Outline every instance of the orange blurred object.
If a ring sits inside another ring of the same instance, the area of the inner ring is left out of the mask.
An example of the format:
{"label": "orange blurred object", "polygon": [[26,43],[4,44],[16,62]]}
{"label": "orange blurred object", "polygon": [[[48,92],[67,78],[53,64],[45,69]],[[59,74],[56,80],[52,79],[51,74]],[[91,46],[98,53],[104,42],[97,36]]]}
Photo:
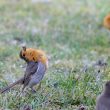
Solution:
{"label": "orange blurred object", "polygon": [[105,23],[103,23],[106,28],[110,30],[110,15],[109,13],[106,17],[105,15],[104,22]]}

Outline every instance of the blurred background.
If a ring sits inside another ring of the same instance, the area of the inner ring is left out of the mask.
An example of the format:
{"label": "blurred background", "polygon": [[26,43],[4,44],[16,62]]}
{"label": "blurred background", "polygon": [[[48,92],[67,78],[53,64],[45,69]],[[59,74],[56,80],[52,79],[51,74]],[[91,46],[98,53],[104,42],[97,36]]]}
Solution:
{"label": "blurred background", "polygon": [[[55,109],[70,110],[76,110],[82,104],[89,110],[93,110],[95,106],[95,100],[97,96],[102,90],[103,82],[110,79],[110,67],[109,69],[110,61],[110,31],[103,27],[103,19],[110,11],[110,0],[0,0],[0,89],[8,84],[13,82],[23,75],[24,70],[25,62],[19,58],[19,53],[23,45],[26,45],[27,47],[38,48],[43,50],[47,53],[49,60],[49,68],[46,75],[42,82],[42,87],[38,91],[36,95],[29,94],[28,96],[20,97],[18,101],[16,96],[18,93],[20,87],[16,87],[16,88],[6,95],[0,96],[0,106],[3,110],[8,109],[12,110],[15,109],[21,109],[25,104],[29,104],[33,109],[44,109],[51,110]],[[101,68],[99,73],[99,67],[94,67],[92,65],[100,61],[105,63],[109,66]]]}

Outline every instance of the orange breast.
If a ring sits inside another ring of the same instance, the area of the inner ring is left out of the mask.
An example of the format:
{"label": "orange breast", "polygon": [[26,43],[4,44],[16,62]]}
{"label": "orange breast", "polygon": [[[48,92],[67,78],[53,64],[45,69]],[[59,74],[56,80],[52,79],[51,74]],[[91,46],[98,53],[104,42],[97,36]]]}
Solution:
{"label": "orange breast", "polygon": [[26,51],[23,51],[22,54],[25,54],[25,58],[29,60],[30,61],[39,61],[46,65],[47,68],[48,66],[48,60],[46,55],[44,51],[36,49],[31,48],[27,48]]}

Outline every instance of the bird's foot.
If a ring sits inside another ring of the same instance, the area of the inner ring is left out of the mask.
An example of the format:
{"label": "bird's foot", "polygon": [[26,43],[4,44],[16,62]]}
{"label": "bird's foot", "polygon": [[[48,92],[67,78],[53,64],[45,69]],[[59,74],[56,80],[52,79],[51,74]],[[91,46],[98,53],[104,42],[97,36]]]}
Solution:
{"label": "bird's foot", "polygon": [[31,87],[31,92],[34,93],[36,93],[36,90],[32,88]]}

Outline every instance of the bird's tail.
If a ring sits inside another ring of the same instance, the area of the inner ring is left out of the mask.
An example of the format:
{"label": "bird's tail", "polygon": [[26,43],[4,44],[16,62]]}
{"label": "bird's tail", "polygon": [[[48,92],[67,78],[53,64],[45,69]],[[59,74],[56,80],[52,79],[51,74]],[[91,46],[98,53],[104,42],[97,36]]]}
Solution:
{"label": "bird's tail", "polygon": [[18,84],[23,84],[24,78],[23,76],[22,78],[21,78],[15,82],[4,88],[0,90],[0,93],[3,93],[7,91],[14,86]]}

